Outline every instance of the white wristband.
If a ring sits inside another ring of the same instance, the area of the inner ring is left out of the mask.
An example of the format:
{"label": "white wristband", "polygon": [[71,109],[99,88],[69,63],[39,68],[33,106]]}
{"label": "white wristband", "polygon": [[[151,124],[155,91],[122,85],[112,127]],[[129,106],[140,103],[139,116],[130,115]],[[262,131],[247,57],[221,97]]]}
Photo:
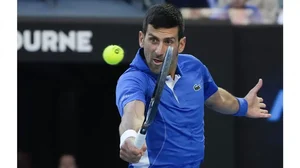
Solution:
{"label": "white wristband", "polygon": [[136,137],[137,136],[137,132],[135,130],[129,129],[127,130],[121,135],[120,140],[120,149],[126,139],[129,137]]}

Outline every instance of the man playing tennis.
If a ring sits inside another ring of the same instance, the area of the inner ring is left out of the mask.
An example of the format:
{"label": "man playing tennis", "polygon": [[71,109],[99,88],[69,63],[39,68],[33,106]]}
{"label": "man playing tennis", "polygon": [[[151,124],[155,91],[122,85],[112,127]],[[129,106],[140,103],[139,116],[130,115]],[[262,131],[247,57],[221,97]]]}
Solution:
{"label": "man playing tennis", "polygon": [[[143,24],[143,30],[139,32],[139,42],[140,48],[127,71],[122,74],[118,81],[116,89],[116,104],[122,119],[119,128],[119,132],[121,136],[120,145],[120,158],[130,163],[128,167],[147,168],[145,167],[160,168],[198,168],[204,158],[204,107],[205,105],[217,112],[224,114],[238,116],[245,116],[253,118],[266,118],[270,117],[262,98],[258,97],[257,94],[262,85],[262,80],[260,79],[255,87],[243,98],[237,98],[216,85],[206,66],[194,56],[186,54],[180,54],[184,50],[186,42],[186,37],[184,37],[184,25],[182,16],[179,10],[172,6],[165,4],[161,4],[151,7],[147,12]],[[150,100],[153,93],[157,77],[160,71],[168,45],[173,47],[173,56],[170,68],[169,75],[166,80],[166,85],[163,90],[155,119],[148,129],[145,144],[141,149],[134,146],[134,144],[137,133],[143,123]]]}

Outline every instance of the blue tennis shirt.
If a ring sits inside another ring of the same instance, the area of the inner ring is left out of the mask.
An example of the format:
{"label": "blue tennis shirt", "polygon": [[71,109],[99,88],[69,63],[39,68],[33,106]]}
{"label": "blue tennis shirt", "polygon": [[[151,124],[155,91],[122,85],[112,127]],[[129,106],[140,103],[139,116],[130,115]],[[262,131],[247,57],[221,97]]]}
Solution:
{"label": "blue tennis shirt", "polygon": [[[147,151],[138,164],[130,164],[130,167],[140,167],[164,168],[168,167],[173,168],[199,168],[200,163],[204,158],[204,104],[207,99],[218,90],[218,88],[205,65],[199,60],[192,55],[184,54],[179,54],[175,80],[169,77],[166,80],[166,84],[162,93],[161,101],[158,107],[158,112],[154,121],[148,130],[146,138]],[[143,52],[143,49],[139,49],[129,68],[120,76],[116,88],[116,102],[120,115],[123,116],[123,109],[126,104],[134,100],[140,100],[146,104],[146,112],[155,87],[157,75],[153,74],[148,67],[140,53]]]}

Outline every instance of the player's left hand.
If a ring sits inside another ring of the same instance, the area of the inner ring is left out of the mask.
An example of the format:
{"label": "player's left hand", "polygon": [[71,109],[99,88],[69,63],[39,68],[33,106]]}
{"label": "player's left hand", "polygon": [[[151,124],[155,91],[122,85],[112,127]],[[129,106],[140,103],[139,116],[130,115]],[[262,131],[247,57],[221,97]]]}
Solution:
{"label": "player's left hand", "polygon": [[258,91],[259,91],[263,84],[263,83],[262,79],[259,79],[259,80],[255,87],[253,87],[245,97],[248,103],[248,110],[246,116],[250,118],[267,118],[271,117],[271,114],[268,113],[268,110],[265,109],[267,104],[263,103],[263,98],[257,96]]}

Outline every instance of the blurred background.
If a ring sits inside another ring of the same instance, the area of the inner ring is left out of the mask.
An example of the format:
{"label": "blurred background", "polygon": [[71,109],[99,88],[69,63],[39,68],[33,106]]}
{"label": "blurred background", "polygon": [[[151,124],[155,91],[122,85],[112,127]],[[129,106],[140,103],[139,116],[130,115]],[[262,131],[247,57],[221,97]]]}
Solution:
{"label": "blurred background", "polygon": [[[269,119],[252,119],[222,115],[206,109],[205,114],[206,156],[202,168],[283,168],[283,121],[282,117],[283,109],[282,101],[283,83],[283,0],[277,0],[18,0],[18,144],[18,168],[76,168],[104,167],[108,164],[112,167],[127,167],[127,163],[119,159],[119,140],[118,127],[121,120],[115,104],[115,88],[118,77],[127,69],[138,48],[138,32],[142,27],[142,19],[147,9],[152,5],[158,3],[171,3],[180,9],[186,21],[186,29],[187,45],[184,52],[194,55],[207,65],[217,84],[237,96],[243,97],[255,85],[260,77],[265,81],[259,95],[263,97],[268,109],[273,116]],[[122,46],[125,51],[125,58],[120,64],[113,66],[107,64],[103,61],[102,54],[104,48],[112,43]]]}

